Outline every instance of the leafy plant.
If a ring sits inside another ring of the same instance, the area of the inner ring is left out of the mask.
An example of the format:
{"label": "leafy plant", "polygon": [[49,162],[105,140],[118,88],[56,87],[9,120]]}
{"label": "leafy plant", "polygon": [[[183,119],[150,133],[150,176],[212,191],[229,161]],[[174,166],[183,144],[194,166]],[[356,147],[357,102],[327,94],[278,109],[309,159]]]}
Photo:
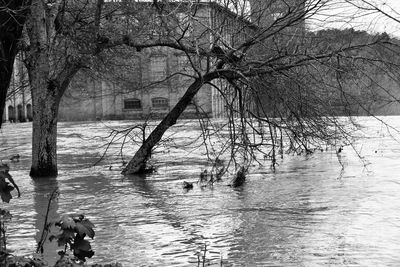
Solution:
{"label": "leafy plant", "polygon": [[[16,189],[18,193],[18,197],[20,197],[20,192],[18,187],[9,173],[9,166],[6,164],[1,164],[0,167],[0,196],[3,202],[9,203],[9,202],[12,198],[11,191],[15,189]],[[6,181],[8,180],[9,182]],[[11,183],[12,185],[9,184]]]}
{"label": "leafy plant", "polygon": [[[18,187],[9,173],[9,166],[6,164],[0,164],[0,197],[3,202],[9,203],[12,198],[11,192],[15,187],[18,193],[18,197],[20,197],[20,192]],[[11,220],[11,214],[8,210],[4,209],[0,209],[0,262],[1,266],[5,265],[7,261],[8,254],[7,250],[6,233],[6,227],[5,222]]]}
{"label": "leafy plant", "polygon": [[[43,253],[43,247],[44,241],[49,233],[51,225],[54,225],[60,228],[60,233],[57,235],[51,235],[49,238],[50,241],[56,239],[59,246],[64,246],[64,250],[59,253],[64,260],[70,257],[64,257],[67,253],[67,249],[71,250],[76,259],[85,262],[86,258],[90,258],[95,254],[92,250],[90,242],[86,240],[86,236],[93,239],[95,235],[94,226],[91,222],[82,215],[63,215],[60,220],[55,223],[47,222],[49,212],[51,203],[53,201],[59,196],[59,191],[55,190],[50,195],[46,215],[43,232],[37,248],[37,253]],[[5,222],[11,219],[11,213],[7,210],[0,208],[0,266],[44,266],[39,260],[13,256],[9,258],[10,254],[6,251],[6,233]],[[9,166],[6,164],[0,164],[0,196],[2,201],[8,203],[12,198],[11,191],[16,189],[18,193],[18,197],[20,197],[20,191],[9,172]]]}
{"label": "leafy plant", "polygon": [[91,222],[82,215],[63,215],[60,220],[54,224],[59,227],[62,232],[58,235],[54,235],[50,236],[49,240],[51,241],[55,239],[57,240],[59,246],[64,246],[64,250],[59,253],[62,257],[66,254],[67,249],[72,250],[74,256],[78,259],[84,262],[87,258],[91,258],[94,254],[89,241],[84,238],[87,236],[93,239],[95,234],[94,229],[93,231],[94,226]]}

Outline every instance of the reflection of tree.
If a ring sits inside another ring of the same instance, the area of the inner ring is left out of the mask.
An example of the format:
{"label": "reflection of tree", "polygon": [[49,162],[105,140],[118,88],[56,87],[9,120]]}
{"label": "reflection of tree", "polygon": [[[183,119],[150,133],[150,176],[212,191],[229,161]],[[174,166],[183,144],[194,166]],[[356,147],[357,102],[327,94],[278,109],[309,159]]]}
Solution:
{"label": "reflection of tree", "polygon": [[168,203],[168,199],[172,193],[165,190],[156,189],[151,183],[151,182],[137,175],[130,175],[129,178],[129,182],[131,182],[139,194],[145,199],[149,207],[158,209],[161,213],[162,218],[172,226],[172,228],[186,230],[181,226],[185,223],[185,218],[181,214],[177,213],[175,207],[169,204]]}
{"label": "reflection of tree", "polygon": [[[35,219],[35,227],[37,230],[35,237],[36,242],[39,242],[41,235],[43,230],[46,212],[50,195],[54,190],[58,190],[58,181],[54,178],[49,179],[37,179],[33,180],[34,192],[34,207],[36,212]],[[57,242],[49,242],[48,240],[43,245],[44,250],[43,257],[52,267],[55,263],[57,258]],[[53,201],[50,208],[48,215],[48,222],[52,222],[60,218],[57,212],[58,208],[58,204],[57,201]]]}
{"label": "reflection of tree", "polygon": [[[229,247],[228,258],[236,264],[241,264],[254,266],[262,264],[269,266],[294,266],[301,265],[302,261],[302,250],[296,247],[301,241],[302,236],[307,232],[307,227],[314,225],[314,220],[315,214],[325,209],[322,207],[314,207],[312,201],[314,192],[309,188],[319,188],[317,179],[313,180],[302,179],[292,179],[286,173],[296,173],[304,162],[289,162],[283,167],[284,171],[279,174],[275,174],[277,179],[272,180],[272,182],[258,181],[251,187],[241,188],[236,190],[236,196],[238,200],[232,208],[238,220],[240,221],[233,232],[233,240]],[[310,184],[312,180],[315,184]]]}
{"label": "reflection of tree", "polygon": [[[158,237],[157,246],[152,249],[162,249],[163,257],[175,255],[187,255],[187,260],[197,262],[194,253],[202,248],[207,244],[207,259],[219,259],[221,250],[225,245],[225,236],[231,236],[230,226],[233,222],[231,217],[217,212],[225,207],[225,199],[216,199],[210,191],[210,198],[202,198],[190,196],[181,198],[181,196],[172,190],[165,189],[165,182],[160,184],[161,188],[158,187],[156,182],[136,176],[131,175],[127,177],[135,190],[135,192],[141,196],[146,204],[146,210],[157,210],[156,218],[146,218],[146,225],[135,225],[139,232],[146,229],[148,225],[154,223],[154,219],[156,224],[163,224],[160,229],[166,229],[166,227],[171,227],[169,231],[174,231],[172,239],[168,239],[168,234],[164,232],[164,237]],[[169,246],[165,249],[162,242],[169,242]],[[155,224],[152,229],[159,229]]]}

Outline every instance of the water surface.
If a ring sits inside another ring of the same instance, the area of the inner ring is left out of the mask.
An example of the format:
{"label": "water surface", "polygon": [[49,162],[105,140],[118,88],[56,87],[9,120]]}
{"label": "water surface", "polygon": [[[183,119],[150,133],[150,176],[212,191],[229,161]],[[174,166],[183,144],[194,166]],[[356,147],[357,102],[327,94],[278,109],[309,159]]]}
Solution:
{"label": "water surface", "polygon": [[[365,136],[355,144],[354,150],[346,146],[339,159],[333,151],[318,152],[310,156],[286,155],[274,173],[267,167],[254,166],[244,187],[236,190],[228,186],[229,178],[211,188],[201,188],[197,186],[191,191],[182,190],[182,181],[197,181],[200,171],[206,167],[204,151],[193,148],[181,149],[177,148],[161,149],[153,156],[159,168],[158,172],[145,178],[133,176],[125,177],[120,174],[121,163],[118,157],[119,149],[114,145],[104,161],[96,166],[92,165],[104,151],[104,137],[108,133],[103,123],[60,123],[58,143],[59,176],[55,179],[45,180],[32,180],[29,176],[31,140],[31,127],[30,123],[18,124],[6,124],[0,133],[1,159],[19,153],[22,158],[20,162],[11,164],[11,173],[21,188],[22,196],[5,206],[12,211],[13,218],[7,229],[9,246],[19,256],[33,253],[42,225],[47,203],[47,194],[57,188],[61,193],[59,200],[53,204],[50,215],[53,220],[65,213],[84,213],[96,226],[96,235],[93,245],[96,254],[90,262],[120,262],[125,266],[197,266],[197,252],[207,244],[207,258],[211,260],[211,264],[218,266],[222,257],[225,266],[397,266],[400,261],[400,139],[394,130],[387,128],[380,122],[361,117],[360,122],[366,127],[360,134]],[[198,128],[179,124],[172,132],[176,143],[187,141],[188,136],[194,136]],[[46,245],[46,259],[52,263],[55,258],[55,244]],[[400,126],[400,117],[382,118],[395,126]],[[121,127],[130,123],[113,121],[104,124],[114,127]],[[129,143],[125,152],[127,156],[132,155],[137,147]],[[339,160],[345,165],[342,171]],[[356,151],[362,156],[362,160],[358,157]]]}

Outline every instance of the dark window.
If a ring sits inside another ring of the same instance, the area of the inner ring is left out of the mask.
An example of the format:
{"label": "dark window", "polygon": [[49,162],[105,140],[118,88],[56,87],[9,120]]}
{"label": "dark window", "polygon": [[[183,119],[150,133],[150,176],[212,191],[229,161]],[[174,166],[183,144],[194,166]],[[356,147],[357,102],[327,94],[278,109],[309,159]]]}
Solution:
{"label": "dark window", "polygon": [[169,106],[169,102],[167,98],[153,98],[152,100],[152,104],[153,108],[168,108]]}
{"label": "dark window", "polygon": [[18,119],[19,122],[23,122],[27,121],[25,119],[23,107],[20,103],[17,107]]}
{"label": "dark window", "polygon": [[15,110],[13,106],[9,105],[11,106],[8,106],[8,117],[10,122],[15,122],[16,118],[15,114]]}
{"label": "dark window", "polygon": [[32,106],[31,104],[27,104],[26,108],[27,110],[27,119],[30,121],[34,120],[33,119],[32,110]]}
{"label": "dark window", "polygon": [[124,100],[124,109],[133,109],[135,110],[142,109],[141,101],[138,99],[128,99]]}

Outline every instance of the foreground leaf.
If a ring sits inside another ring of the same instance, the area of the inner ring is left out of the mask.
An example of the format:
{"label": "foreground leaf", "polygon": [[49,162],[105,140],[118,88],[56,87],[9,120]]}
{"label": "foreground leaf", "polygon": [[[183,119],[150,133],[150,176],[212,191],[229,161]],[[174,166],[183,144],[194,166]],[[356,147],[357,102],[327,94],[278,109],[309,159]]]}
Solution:
{"label": "foreground leaf", "polygon": [[[75,232],[73,230],[69,229],[64,229],[61,234],[56,237],[57,238],[58,246],[63,246],[67,244],[70,244],[74,238],[75,234]],[[54,240],[54,237],[53,238]]]}
{"label": "foreground leaf", "polygon": [[[14,188],[13,187],[9,185],[9,183],[4,180],[6,179],[0,177],[0,196],[3,202],[9,203],[9,202],[12,198],[11,192]],[[0,172],[1,175],[3,173],[1,172]]]}
{"label": "foreground leaf", "polygon": [[76,226],[76,224],[72,217],[69,215],[63,215],[61,218],[59,225],[60,225],[61,229],[74,229]]}
{"label": "foreground leaf", "polygon": [[8,181],[12,184],[14,188],[16,188],[18,195],[19,198],[20,196],[20,192],[19,188],[15,182],[14,181],[12,177],[9,173],[9,166],[7,164],[3,164],[1,165],[0,166],[0,179],[2,179],[6,182],[5,178],[6,179],[8,179]]}
{"label": "foreground leaf", "polygon": [[78,234],[79,235],[83,237],[85,233],[88,237],[89,237],[93,239],[95,234],[94,230],[92,228],[95,226],[87,219],[85,219],[80,222],[76,222],[76,226],[75,229]]}
{"label": "foreground leaf", "polygon": [[81,239],[79,240],[75,240],[74,247],[74,249],[77,249],[83,251],[89,251],[91,250],[91,246],[89,241]]}

